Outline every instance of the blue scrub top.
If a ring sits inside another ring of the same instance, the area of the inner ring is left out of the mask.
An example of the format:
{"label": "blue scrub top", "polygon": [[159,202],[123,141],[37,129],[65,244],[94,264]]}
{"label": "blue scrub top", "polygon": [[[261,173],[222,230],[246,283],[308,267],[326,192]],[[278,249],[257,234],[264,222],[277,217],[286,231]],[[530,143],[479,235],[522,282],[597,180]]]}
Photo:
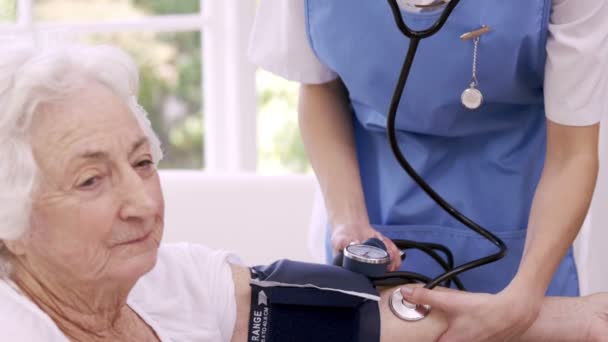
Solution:
{"label": "blue scrub top", "polygon": [[[440,32],[420,43],[397,116],[398,139],[404,155],[421,176],[454,207],[501,238],[509,246],[508,256],[498,262],[475,269],[459,276],[468,290],[495,293],[507,286],[517,271],[523,250],[531,204],[543,168],[546,146],[546,126],[543,86],[549,16],[552,0],[462,0]],[[391,97],[410,41],[396,27],[388,2],[382,0],[306,0],[305,7],[307,32],[312,49],[323,63],[338,74],[346,86],[355,119],[353,128],[364,193],[371,224],[389,238],[441,243],[451,248],[457,265],[497,252],[496,247],[461,224],[435,204],[409,177],[394,158],[386,134],[386,119]],[[472,79],[473,41],[459,39],[462,34],[479,28],[485,24],[492,30],[479,39],[477,77],[485,102],[478,110],[467,110],[459,98]],[[557,270],[547,295],[578,296],[578,279],[571,249]],[[443,272],[434,261],[422,253],[410,252],[401,268],[436,277]],[[418,13],[402,12],[409,27],[417,29],[428,28],[436,21],[443,9]]]}

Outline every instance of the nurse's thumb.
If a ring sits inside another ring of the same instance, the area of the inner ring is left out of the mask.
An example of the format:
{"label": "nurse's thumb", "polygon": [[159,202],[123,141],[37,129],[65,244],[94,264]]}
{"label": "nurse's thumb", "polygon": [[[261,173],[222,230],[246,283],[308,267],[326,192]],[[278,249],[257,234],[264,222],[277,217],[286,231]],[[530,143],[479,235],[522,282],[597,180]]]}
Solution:
{"label": "nurse's thumb", "polygon": [[422,287],[404,286],[401,289],[401,293],[405,300],[411,303],[416,304],[421,304],[430,305],[431,307],[435,307],[444,311],[449,312],[451,307],[450,302],[449,293],[434,290],[430,290]]}

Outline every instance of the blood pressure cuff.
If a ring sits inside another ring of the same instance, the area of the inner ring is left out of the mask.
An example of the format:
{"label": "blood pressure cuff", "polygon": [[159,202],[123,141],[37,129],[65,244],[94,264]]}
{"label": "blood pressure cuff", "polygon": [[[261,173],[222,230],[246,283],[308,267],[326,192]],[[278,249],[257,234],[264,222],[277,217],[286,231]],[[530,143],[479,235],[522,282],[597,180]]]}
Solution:
{"label": "blood pressure cuff", "polygon": [[267,266],[259,266],[251,268],[251,305],[248,338],[248,342],[311,342],[380,342],[380,329],[379,294],[367,277],[336,266],[304,263],[287,260],[281,260]]}

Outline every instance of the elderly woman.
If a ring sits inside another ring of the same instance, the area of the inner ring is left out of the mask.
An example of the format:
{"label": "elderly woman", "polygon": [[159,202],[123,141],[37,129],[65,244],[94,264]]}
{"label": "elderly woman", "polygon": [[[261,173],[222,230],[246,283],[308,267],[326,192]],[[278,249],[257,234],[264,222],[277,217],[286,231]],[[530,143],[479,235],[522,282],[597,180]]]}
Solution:
{"label": "elderly woman", "polygon": [[[246,341],[251,299],[249,270],[235,262],[229,254],[187,244],[161,246],[164,204],[156,165],[161,157],[159,141],[151,129],[145,113],[137,104],[138,78],[136,67],[128,56],[112,47],[64,44],[42,47],[24,43],[11,43],[0,46],[0,230],[2,274],[0,278],[0,329],[4,340],[19,341]],[[546,299],[540,318],[523,338],[530,340],[548,339],[577,341],[608,336],[608,322],[602,320],[608,309],[608,299],[603,295],[576,299]],[[428,318],[417,324],[406,324],[393,317],[385,303],[387,290],[380,293],[381,340],[433,340],[447,327],[440,310],[434,310]]]}

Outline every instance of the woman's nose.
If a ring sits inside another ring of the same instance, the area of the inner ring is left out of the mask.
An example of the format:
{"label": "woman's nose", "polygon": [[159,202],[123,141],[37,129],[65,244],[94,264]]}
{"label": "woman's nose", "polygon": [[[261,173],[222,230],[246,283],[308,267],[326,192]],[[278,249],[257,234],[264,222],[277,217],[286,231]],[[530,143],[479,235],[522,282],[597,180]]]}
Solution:
{"label": "woman's nose", "polygon": [[143,219],[155,215],[157,211],[158,205],[157,201],[152,194],[152,190],[146,184],[145,180],[140,177],[135,171],[133,174],[123,181],[121,187],[124,187],[120,191],[122,195],[121,212],[121,218],[125,220],[130,219]]}

